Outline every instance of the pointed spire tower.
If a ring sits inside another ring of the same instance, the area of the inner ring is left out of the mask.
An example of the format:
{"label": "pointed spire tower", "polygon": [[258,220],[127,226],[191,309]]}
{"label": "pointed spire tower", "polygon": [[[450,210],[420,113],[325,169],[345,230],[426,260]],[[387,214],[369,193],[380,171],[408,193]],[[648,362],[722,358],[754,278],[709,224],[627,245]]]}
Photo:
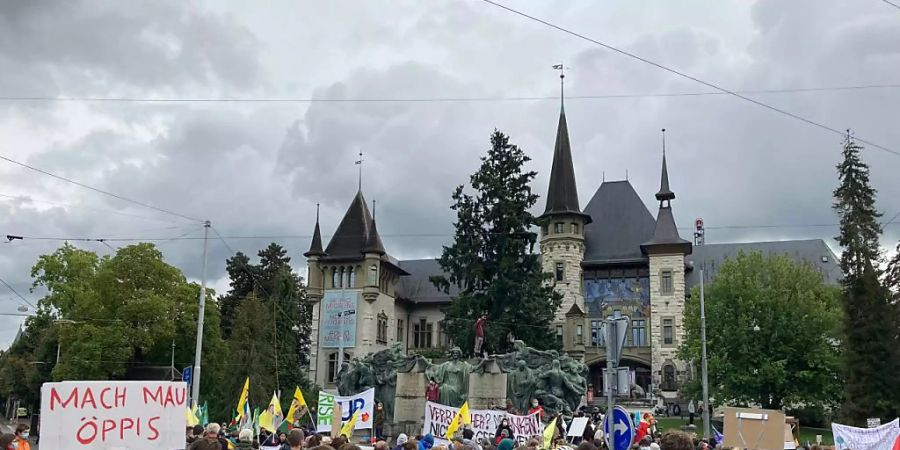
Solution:
{"label": "pointed spire tower", "polygon": [[308,271],[307,278],[307,297],[313,302],[317,302],[322,298],[324,286],[324,279],[322,271],[320,267],[320,259],[327,254],[323,251],[319,219],[319,204],[317,204],[315,227],[310,247],[308,251],[303,255],[307,258]]}
{"label": "pointed spire tower", "polygon": [[660,188],[655,195],[660,204],[653,238],[641,245],[642,252],[648,257],[650,285],[650,324],[651,368],[653,375],[653,384],[657,386],[662,385],[662,373],[681,373],[687,370],[686,364],[678,358],[677,348],[683,342],[684,332],[683,320],[685,297],[685,257],[692,253],[692,246],[690,242],[680,238],[672,212],[671,202],[675,197],[675,193],[670,189],[665,149],[665,129],[663,129],[663,152]]}
{"label": "pointed spire tower", "polygon": [[[577,310],[584,310],[584,301],[581,291],[582,262],[584,257],[584,226],[591,222],[591,217],[581,211],[578,198],[574,168],[564,104],[564,74],[562,65],[555,65],[554,69],[560,70],[560,111],[545,210],[538,220],[541,226],[541,236],[540,243],[542,258],[543,271],[552,274],[556,291],[563,296],[562,304],[555,314],[555,323],[559,326],[564,326],[565,333],[575,333],[576,325],[568,326],[566,314],[575,306]],[[563,349],[578,358],[578,349],[571,348],[565,343]],[[569,344],[575,341],[572,337],[562,341]]]}

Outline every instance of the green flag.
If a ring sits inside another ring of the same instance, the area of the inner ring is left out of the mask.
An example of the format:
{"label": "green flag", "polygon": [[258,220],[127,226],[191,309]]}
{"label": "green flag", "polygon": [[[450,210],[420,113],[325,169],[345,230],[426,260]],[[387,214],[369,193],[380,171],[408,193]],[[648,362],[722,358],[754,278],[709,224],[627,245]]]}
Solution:
{"label": "green flag", "polygon": [[203,405],[200,407],[199,411],[199,415],[198,419],[199,419],[201,425],[205,427],[209,423],[208,414],[208,403],[205,401]]}

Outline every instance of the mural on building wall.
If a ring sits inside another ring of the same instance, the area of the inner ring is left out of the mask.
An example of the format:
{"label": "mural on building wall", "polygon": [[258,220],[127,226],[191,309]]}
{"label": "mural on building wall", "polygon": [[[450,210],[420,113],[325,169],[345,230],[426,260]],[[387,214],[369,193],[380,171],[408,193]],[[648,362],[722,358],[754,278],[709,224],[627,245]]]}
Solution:
{"label": "mural on building wall", "polygon": [[649,316],[650,292],[650,282],[648,277],[628,277],[626,278],[609,278],[585,280],[585,306],[589,317],[605,317],[610,314],[612,309],[619,309],[623,314],[643,316]]}

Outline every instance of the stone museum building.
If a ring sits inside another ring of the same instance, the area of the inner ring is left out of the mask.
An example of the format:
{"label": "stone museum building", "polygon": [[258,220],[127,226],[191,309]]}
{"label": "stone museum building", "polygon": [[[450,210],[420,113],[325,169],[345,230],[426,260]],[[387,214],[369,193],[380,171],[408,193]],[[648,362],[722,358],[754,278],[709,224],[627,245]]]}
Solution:
{"label": "stone museum building", "polygon": [[[814,265],[828,283],[836,283],[841,276],[837,259],[823,240],[793,240],[769,242],[694,244],[680,235],[674,217],[677,206],[675,187],[670,185],[664,150],[660,167],[646,169],[661,172],[655,203],[648,208],[628,180],[602,182],[582,209],[578,193],[565,113],[561,107],[544,213],[540,215],[540,249],[544,270],[551,274],[563,301],[554,326],[564,351],[582,361],[591,369],[589,383],[600,398],[606,361],[603,320],[611,316],[627,316],[630,322],[620,366],[627,366],[633,382],[647,391],[674,401],[680,385],[691,376],[691,367],[676,357],[683,338],[682,320],[685,298],[699,281],[701,268],[708,283],[724,260],[743,250],[782,255]],[[451,302],[455,293],[445,294],[434,287],[428,278],[442,273],[436,259],[396,260],[385,248],[362,191],[358,191],[327,245],[323,246],[318,218],[310,248],[305,254],[308,261],[308,298],[314,303],[310,377],[326,388],[333,388],[342,351],[344,360],[378,351],[398,343],[408,352],[448,347],[450,340],[443,328],[441,308]]]}

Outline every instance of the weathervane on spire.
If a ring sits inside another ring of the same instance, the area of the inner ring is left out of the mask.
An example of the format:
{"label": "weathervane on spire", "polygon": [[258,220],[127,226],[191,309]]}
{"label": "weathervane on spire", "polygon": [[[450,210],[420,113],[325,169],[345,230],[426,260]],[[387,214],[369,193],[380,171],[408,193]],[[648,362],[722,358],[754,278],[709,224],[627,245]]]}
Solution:
{"label": "weathervane on spire", "polygon": [[359,185],[358,188],[360,192],[361,190],[362,176],[362,164],[364,160],[363,157],[363,153],[361,149],[360,150],[358,154],[359,155],[359,159],[355,161],[355,165],[359,165],[359,182],[358,180]]}
{"label": "weathervane on spire", "polygon": [[665,156],[666,146],[665,134],[666,130],[667,129],[663,128],[661,129],[662,137],[662,148],[663,156]]}
{"label": "weathervane on spire", "polygon": [[564,66],[563,64],[557,64],[552,66],[553,69],[559,71],[560,82],[561,92],[560,96],[561,102],[561,107],[564,107],[564,80],[565,76],[564,71],[569,68]]}

